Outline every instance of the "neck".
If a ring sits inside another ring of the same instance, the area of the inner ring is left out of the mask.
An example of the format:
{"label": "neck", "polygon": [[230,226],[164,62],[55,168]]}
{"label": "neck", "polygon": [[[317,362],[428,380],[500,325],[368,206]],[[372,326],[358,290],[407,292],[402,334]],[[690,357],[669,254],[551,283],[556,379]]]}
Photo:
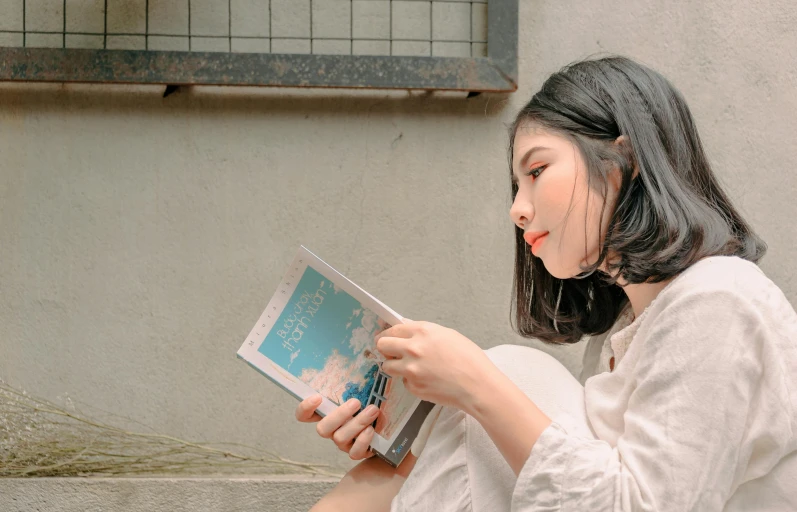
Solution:
{"label": "neck", "polygon": [[668,280],[663,282],[655,283],[628,284],[622,287],[628,297],[636,319],[639,317],[648,305],[650,305],[657,296],[667,285],[672,280]]}
{"label": "neck", "polygon": [[[622,277],[618,277],[617,284],[621,286],[629,300],[634,314],[634,318],[638,318],[653,301],[658,295],[672,280],[672,278],[661,282],[655,283],[627,284]],[[605,263],[600,267],[601,271],[606,272]]]}

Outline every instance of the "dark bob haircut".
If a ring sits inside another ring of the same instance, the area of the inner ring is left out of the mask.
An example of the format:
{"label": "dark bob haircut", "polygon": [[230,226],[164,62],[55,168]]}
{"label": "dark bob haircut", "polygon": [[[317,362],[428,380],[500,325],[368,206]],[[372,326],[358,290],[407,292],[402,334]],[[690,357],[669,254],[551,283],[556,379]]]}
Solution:
{"label": "dark bob haircut", "polygon": [[[711,169],[689,108],[681,94],[660,74],[627,58],[610,57],[576,62],[553,74],[517,115],[510,132],[510,174],[515,134],[525,126],[536,126],[569,139],[579,151],[585,163],[590,186],[606,193],[608,171],[619,168],[623,177],[615,204],[603,207],[612,209],[598,260],[576,278],[561,280],[550,275],[540,259],[531,255],[520,228],[516,226],[516,255],[514,281],[513,326],[519,334],[551,343],[575,343],[585,336],[608,331],[629,301],[613,274],[628,283],[655,283],[671,279],[702,258],[718,255],[734,255],[756,263],[766,251],[766,246],[732,205]],[[512,184],[512,200],[517,195],[517,184]],[[605,262],[608,273],[596,271]]]}

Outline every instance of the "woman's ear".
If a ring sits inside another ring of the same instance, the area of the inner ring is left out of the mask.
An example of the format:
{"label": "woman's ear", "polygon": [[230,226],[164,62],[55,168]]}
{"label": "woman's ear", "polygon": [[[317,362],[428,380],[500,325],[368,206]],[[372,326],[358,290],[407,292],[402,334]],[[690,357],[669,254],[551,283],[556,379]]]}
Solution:
{"label": "woman's ear", "polygon": [[607,176],[607,181],[610,188],[613,196],[617,194],[621,188],[622,182],[622,172],[617,165],[613,165]]}
{"label": "woman's ear", "polygon": [[634,157],[634,153],[629,140],[626,135],[621,135],[615,139],[614,144],[617,146],[619,146],[622,153],[629,161],[633,167],[632,179],[635,179],[639,175],[639,170],[636,161]]}

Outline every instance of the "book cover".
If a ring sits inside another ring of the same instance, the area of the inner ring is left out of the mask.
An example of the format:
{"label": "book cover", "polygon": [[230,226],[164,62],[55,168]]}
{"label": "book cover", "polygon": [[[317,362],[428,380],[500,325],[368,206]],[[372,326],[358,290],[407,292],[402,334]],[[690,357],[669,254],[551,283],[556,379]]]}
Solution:
{"label": "book cover", "polygon": [[300,247],[298,253],[266,308],[239,350],[237,355],[299,400],[320,393],[324,399],[317,411],[322,417],[350,398],[358,398],[363,407],[373,402],[381,411],[374,425],[375,435],[370,447],[376,454],[395,467],[403,460],[433,404],[417,399],[405,389],[401,380],[393,379],[381,372],[382,357],[376,349],[374,339],[377,334],[391,326],[402,322],[401,316],[328,265],[304,247]]}

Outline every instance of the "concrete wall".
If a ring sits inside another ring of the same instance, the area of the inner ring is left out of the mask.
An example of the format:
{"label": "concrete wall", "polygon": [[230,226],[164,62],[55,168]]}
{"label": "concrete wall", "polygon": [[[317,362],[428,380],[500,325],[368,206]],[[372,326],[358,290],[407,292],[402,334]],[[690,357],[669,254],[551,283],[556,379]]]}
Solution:
{"label": "concrete wall", "polygon": [[[550,72],[571,61],[605,51],[637,57],[670,77],[691,103],[712,160],[738,205],[771,246],[763,267],[793,302],[797,302],[796,242],[797,142],[797,59],[797,3],[771,0],[765,7],[741,0],[700,2],[521,0],[520,90],[511,96],[443,97],[401,93],[197,88],[162,99],[162,87],[2,85],[0,98],[0,378],[50,399],[66,393],[82,402],[141,421],[159,431],[187,438],[243,442],[276,451],[288,458],[349,465],[330,444],[317,438],[312,427],[297,425],[292,418],[295,401],[235,358],[235,353],[270,296],[299,244],[304,244],[407,317],[439,322],[460,330],[486,348],[500,343],[528,343],[512,333],[508,325],[512,264],[505,125]],[[578,371],[580,346],[556,352],[572,371]]]}
{"label": "concrete wall", "polygon": [[60,512],[105,512],[109,511],[140,512],[166,511],[171,512],[245,512],[256,510],[271,512],[305,512],[337,483],[337,479],[289,476],[253,477],[228,476],[224,478],[203,477],[183,478],[176,477],[138,478],[47,478],[29,479],[17,478],[0,480],[0,502],[3,512],[55,511]]}

